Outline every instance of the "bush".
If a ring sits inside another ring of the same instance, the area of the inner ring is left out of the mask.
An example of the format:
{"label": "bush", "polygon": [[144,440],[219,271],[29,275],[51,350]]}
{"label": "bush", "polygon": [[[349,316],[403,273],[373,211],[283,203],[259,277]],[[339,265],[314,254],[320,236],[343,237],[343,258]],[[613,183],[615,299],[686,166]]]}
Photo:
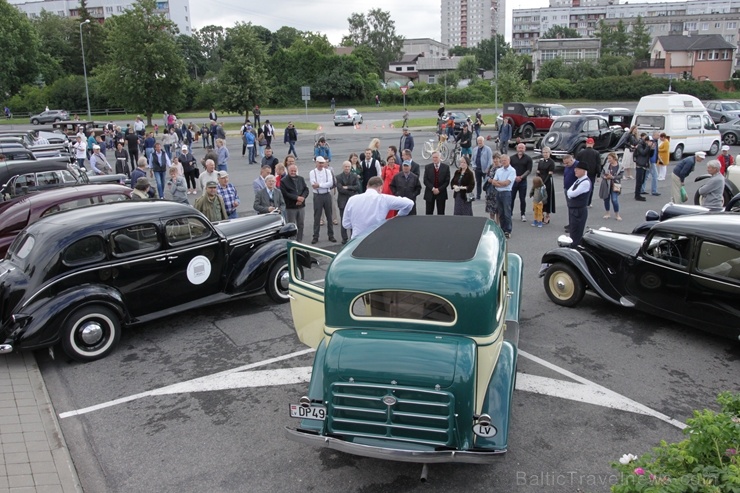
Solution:
{"label": "bush", "polygon": [[710,410],[694,411],[693,418],[688,420],[684,433],[688,438],[678,443],[670,444],[662,441],[659,447],[654,448],[652,454],[646,454],[639,458],[627,453],[611,466],[621,472],[621,481],[612,487],[612,493],[636,493],[640,492],[661,493],[740,493],[740,464],[738,453],[740,446],[740,393],[724,392],[717,397],[722,410],[719,414]]}

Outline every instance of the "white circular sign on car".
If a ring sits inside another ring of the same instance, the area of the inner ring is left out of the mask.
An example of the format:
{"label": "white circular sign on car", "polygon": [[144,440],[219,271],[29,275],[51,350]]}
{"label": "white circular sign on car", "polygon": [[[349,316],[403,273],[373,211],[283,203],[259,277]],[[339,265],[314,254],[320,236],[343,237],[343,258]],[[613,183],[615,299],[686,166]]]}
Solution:
{"label": "white circular sign on car", "polygon": [[496,436],[497,432],[497,428],[490,424],[485,425],[481,424],[474,424],[473,429],[474,433],[480,437],[489,438]]}
{"label": "white circular sign on car", "polygon": [[201,255],[193,258],[189,263],[187,269],[187,277],[190,282],[195,285],[199,285],[205,282],[209,278],[211,271],[211,263],[207,257]]}

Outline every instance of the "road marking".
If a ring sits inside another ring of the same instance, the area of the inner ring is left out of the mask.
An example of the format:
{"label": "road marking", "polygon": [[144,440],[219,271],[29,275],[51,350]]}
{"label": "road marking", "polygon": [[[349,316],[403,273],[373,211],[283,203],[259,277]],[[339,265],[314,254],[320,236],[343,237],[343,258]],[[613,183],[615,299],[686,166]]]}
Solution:
{"label": "road marking", "polygon": [[[308,349],[206,376],[182,382],[88,407],[58,414],[61,419],[84,414],[151,396],[213,391],[306,383],[310,381],[312,366],[290,368],[249,371],[262,366],[310,353],[314,349]],[[668,416],[526,352],[520,350],[519,354],[576,382],[572,382],[522,373],[517,374],[517,390],[535,393],[654,417],[681,429],[686,428],[685,424]]]}

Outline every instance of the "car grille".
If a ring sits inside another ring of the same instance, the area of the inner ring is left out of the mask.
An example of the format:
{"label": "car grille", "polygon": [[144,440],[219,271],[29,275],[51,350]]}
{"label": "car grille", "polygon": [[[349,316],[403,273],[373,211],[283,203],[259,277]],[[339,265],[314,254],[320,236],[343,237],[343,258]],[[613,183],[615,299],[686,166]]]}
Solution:
{"label": "car grille", "polygon": [[[455,428],[454,413],[455,405],[454,396],[451,392],[429,390],[410,387],[390,386],[356,383],[346,383],[336,382],[331,385],[331,399],[329,403],[328,432],[336,434],[354,437],[375,438],[403,442],[410,442],[436,447],[454,447],[454,432]],[[391,397],[397,401],[389,405],[382,401],[385,397],[392,401]]]}

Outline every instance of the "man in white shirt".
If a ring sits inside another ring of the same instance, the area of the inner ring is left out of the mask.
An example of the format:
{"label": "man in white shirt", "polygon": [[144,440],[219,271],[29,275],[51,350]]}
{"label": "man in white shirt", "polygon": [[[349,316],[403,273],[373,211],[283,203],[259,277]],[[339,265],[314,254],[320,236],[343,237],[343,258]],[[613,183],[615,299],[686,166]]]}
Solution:
{"label": "man in white shirt", "polygon": [[579,162],[576,166],[575,173],[577,178],[574,184],[568,189],[566,193],[569,215],[570,237],[572,241],[571,246],[574,248],[578,246],[583,236],[585,230],[588,214],[588,201],[590,194],[592,184],[587,175],[588,169],[588,164]]}
{"label": "man in white shirt", "polygon": [[323,212],[326,217],[328,237],[330,242],[337,242],[333,230],[333,213],[331,189],[334,188],[334,180],[333,173],[326,166],[326,160],[320,156],[315,157],[316,167],[309,174],[310,185],[313,194],[314,223],[312,244],[316,244],[319,238],[321,217]]}
{"label": "man in white shirt", "polygon": [[80,169],[85,169],[85,166],[84,166],[87,155],[87,145],[86,141],[80,133],[76,137],[76,141],[72,146],[75,151],[75,156],[78,165]]}
{"label": "man in white shirt", "polygon": [[517,176],[516,171],[511,165],[509,155],[503,154],[500,158],[501,166],[497,168],[493,179],[489,182],[497,189],[497,198],[498,212],[500,217],[501,227],[504,232],[506,238],[510,238],[512,229],[512,190]]}
{"label": "man in white shirt", "polygon": [[200,173],[199,179],[201,184],[201,188],[205,194],[208,182],[218,182],[218,173],[215,169],[215,161],[211,159],[206,159],[206,170]]}
{"label": "man in white shirt", "polygon": [[345,229],[352,230],[351,239],[367,234],[383,223],[386,219],[388,212],[392,210],[398,210],[398,216],[407,216],[415,204],[411,199],[404,197],[398,197],[381,193],[383,182],[381,177],[371,177],[364,193],[350,197],[345,208],[342,225]]}

